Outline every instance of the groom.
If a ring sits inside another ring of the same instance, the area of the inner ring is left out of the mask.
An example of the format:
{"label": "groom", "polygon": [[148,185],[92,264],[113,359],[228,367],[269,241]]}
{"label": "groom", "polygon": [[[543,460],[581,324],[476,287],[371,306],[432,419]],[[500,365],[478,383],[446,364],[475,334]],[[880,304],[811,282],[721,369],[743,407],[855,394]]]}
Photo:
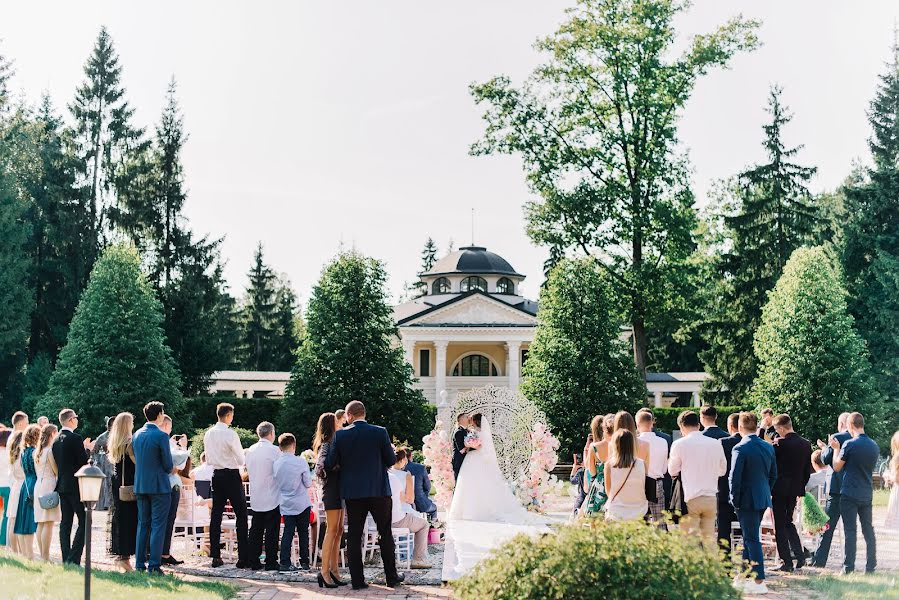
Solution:
{"label": "groom", "polygon": [[325,467],[330,471],[340,466],[340,496],[345,500],[348,520],[347,549],[353,590],[364,589],[368,587],[364,580],[362,552],[362,541],[367,514],[371,513],[377,527],[381,554],[388,587],[396,587],[404,580],[404,576],[397,573],[394,541],[392,533],[392,499],[387,470],[395,464],[396,456],[387,429],[367,424],[365,405],[359,401],[351,401],[346,407],[347,427],[336,432],[333,449],[328,454]]}
{"label": "groom", "polygon": [[465,440],[471,421],[469,415],[463,413],[457,416],[458,427],[453,437],[453,451],[452,466],[455,479],[458,480],[460,470],[466,454],[469,449],[465,447]]}

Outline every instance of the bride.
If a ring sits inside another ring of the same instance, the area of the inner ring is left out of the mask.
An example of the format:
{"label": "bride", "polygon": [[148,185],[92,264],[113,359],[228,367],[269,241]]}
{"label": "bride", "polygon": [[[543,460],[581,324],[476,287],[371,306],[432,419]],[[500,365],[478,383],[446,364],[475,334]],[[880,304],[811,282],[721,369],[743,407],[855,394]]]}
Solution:
{"label": "bride", "polygon": [[467,451],[456,484],[447,520],[481,521],[522,525],[542,523],[542,519],[528,512],[514,495],[508,482],[500,470],[491,431],[490,420],[484,415],[476,415],[471,419],[476,429],[480,426],[478,434],[481,443],[479,448]]}

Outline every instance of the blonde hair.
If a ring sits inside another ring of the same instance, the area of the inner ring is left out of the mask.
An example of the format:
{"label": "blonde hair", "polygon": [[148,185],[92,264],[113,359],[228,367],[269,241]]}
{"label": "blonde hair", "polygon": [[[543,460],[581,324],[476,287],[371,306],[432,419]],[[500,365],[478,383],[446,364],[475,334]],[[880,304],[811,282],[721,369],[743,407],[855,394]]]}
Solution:
{"label": "blonde hair", "polygon": [[58,431],[56,425],[48,423],[49,424],[43,426],[41,430],[40,439],[37,451],[39,455],[48,447],[53,437]]}
{"label": "blonde hair", "polygon": [[132,414],[128,412],[121,412],[114,419],[107,442],[107,450],[110,462],[114,464],[118,463],[124,456],[127,445],[131,442],[133,428],[134,418]]}
{"label": "blonde hair", "polygon": [[19,430],[14,432],[8,443],[9,453],[9,463],[14,464],[21,454],[23,437],[24,437],[25,430]]}

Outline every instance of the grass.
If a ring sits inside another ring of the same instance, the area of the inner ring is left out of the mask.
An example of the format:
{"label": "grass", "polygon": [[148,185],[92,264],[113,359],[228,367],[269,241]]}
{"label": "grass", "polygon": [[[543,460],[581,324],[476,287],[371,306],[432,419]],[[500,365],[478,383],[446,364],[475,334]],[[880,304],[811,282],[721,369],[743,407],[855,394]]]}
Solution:
{"label": "grass", "polygon": [[866,600],[882,600],[899,599],[899,573],[890,572],[886,573],[841,575],[827,574],[811,577],[803,583],[804,587],[818,593],[822,598],[831,599]]}
{"label": "grass", "polygon": [[[214,600],[226,600],[236,597],[236,588],[228,584],[213,582],[188,582],[169,576],[152,576],[136,573],[122,573],[92,569],[91,590],[93,598],[116,598],[131,600],[163,600],[167,599]],[[30,561],[3,551],[0,555],[0,586],[13,594],[13,598],[27,600],[79,600],[83,598],[84,573],[81,569],[46,563]]]}

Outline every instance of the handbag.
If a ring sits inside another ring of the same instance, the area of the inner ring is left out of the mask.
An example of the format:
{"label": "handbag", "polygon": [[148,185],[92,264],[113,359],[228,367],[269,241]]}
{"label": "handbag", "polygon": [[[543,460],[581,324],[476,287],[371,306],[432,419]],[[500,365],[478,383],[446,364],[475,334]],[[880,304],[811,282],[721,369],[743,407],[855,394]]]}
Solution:
{"label": "handbag", "polygon": [[136,496],[133,485],[124,485],[124,477],[125,471],[124,467],[125,455],[124,453],[121,460],[122,472],[122,483],[119,488],[118,495],[121,502],[136,502]]}
{"label": "handbag", "polygon": [[653,478],[647,476],[645,479],[645,495],[648,502],[653,503],[658,503],[659,501],[657,491],[657,480]]}
{"label": "handbag", "polygon": [[597,479],[592,480],[590,488],[582,506],[581,513],[586,516],[592,515],[601,512],[608,499],[608,497],[601,482]]}
{"label": "handbag", "polygon": [[[51,510],[59,506],[60,502],[60,498],[57,491],[54,490],[38,497],[38,503],[41,509],[46,510]],[[45,475],[46,470],[49,459],[44,463],[41,475],[41,480],[43,480]]]}

